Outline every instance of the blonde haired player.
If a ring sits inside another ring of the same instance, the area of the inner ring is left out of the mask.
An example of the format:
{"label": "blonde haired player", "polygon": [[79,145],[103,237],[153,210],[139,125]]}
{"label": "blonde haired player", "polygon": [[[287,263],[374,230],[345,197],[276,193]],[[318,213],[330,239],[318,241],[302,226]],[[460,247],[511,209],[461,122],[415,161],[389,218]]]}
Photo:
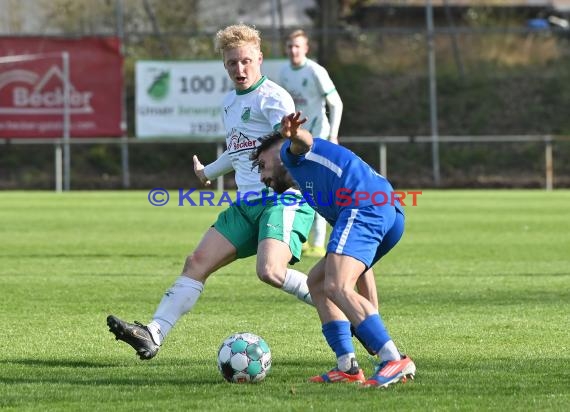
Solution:
{"label": "blonde haired player", "polygon": [[[309,50],[309,38],[303,30],[295,30],[288,37],[286,44],[287,53],[289,60],[289,64],[283,66],[280,73],[279,82],[292,96],[295,103],[296,110],[302,112],[309,120],[306,128],[311,134],[338,144],[338,134],[343,108],[343,103],[326,69],[313,60],[307,57]],[[309,242],[310,246],[303,254],[312,257],[321,257],[325,255],[326,220],[316,213],[312,229],[312,238]],[[302,191],[306,189],[310,191],[312,188],[300,188]],[[328,105],[328,118],[326,111]]]}
{"label": "blonde haired player", "polygon": [[[302,204],[299,192],[297,202],[271,202],[271,193],[264,192],[267,188],[260,180],[259,172],[253,165],[250,155],[258,144],[258,139],[280,127],[282,117],[294,111],[294,104],[290,95],[282,88],[261,74],[262,55],[260,33],[252,27],[244,24],[227,26],[216,34],[216,50],[221,53],[224,66],[236,89],[224,97],[222,115],[226,133],[227,150],[215,161],[204,167],[195,155],[193,159],[195,173],[203,184],[209,185],[212,180],[234,169],[236,183],[241,193],[258,192],[259,199],[250,196],[247,202],[236,203],[221,212],[213,226],[208,229],[192,254],[187,257],[181,274],[163,296],[149,324],[128,323],[113,315],[108,315],[107,324],[116,338],[132,346],[141,359],[151,359],[156,355],[166,336],[181,317],[192,309],[201,295],[206,281],[213,272],[237,259],[257,255],[256,269],[258,277],[263,281],[288,293],[307,303],[312,304],[305,274],[287,267],[287,263],[294,263],[300,259],[301,245],[306,239],[315,213],[306,203]],[[376,291],[373,279],[362,275],[359,286],[362,294],[370,300],[376,299]]]}
{"label": "blonde haired player", "polygon": [[302,244],[306,239],[314,218],[314,212],[306,203],[302,204],[300,192],[296,202],[283,202],[271,201],[271,194],[260,180],[258,170],[253,168],[250,155],[258,143],[257,139],[279,128],[282,117],[295,110],[293,99],[283,88],[261,74],[262,57],[260,33],[253,27],[244,24],[230,25],[216,33],[216,50],[220,52],[227,73],[236,88],[223,98],[222,114],[226,135],[227,150],[216,160],[205,166],[194,156],[194,171],[203,184],[209,185],[212,180],[235,169],[235,179],[239,193],[255,192],[258,196],[248,196],[247,201],[233,204],[221,213],[214,225],[207,230],[194,252],[187,257],[181,274],[163,296],[149,324],[128,323],[110,314],[107,319],[108,326],[116,338],[125,342],[134,348],[141,359],[149,359],[155,356],[166,336],[178,320],[193,308],[200,296],[207,278],[218,269],[238,259],[257,255],[256,269],[258,277],[263,281],[290,294],[307,303],[312,304],[307,284],[307,275],[287,267],[288,263],[296,263],[300,258]]}

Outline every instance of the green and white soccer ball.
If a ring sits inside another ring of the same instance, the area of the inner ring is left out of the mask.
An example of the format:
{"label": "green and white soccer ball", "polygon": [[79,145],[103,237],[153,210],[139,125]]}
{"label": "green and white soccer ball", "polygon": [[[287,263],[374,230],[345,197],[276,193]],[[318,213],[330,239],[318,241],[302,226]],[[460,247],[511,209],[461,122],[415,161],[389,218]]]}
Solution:
{"label": "green and white soccer ball", "polygon": [[260,337],[252,333],[245,332],[241,332],[229,336],[221,345],[218,351],[218,368],[223,377],[229,382],[235,383],[258,382],[265,378],[271,367],[271,352],[267,343]]}

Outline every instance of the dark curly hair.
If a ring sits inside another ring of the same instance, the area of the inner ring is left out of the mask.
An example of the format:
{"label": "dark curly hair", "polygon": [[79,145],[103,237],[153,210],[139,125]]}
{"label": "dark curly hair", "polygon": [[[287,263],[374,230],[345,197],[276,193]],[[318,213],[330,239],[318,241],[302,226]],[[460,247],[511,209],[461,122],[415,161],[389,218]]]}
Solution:
{"label": "dark curly hair", "polygon": [[252,162],[252,170],[256,168],[259,164],[258,159],[260,154],[273,146],[279,142],[283,142],[284,138],[279,131],[275,131],[271,133],[261,137],[257,139],[260,144],[254,149],[250,155],[250,160],[254,161]]}

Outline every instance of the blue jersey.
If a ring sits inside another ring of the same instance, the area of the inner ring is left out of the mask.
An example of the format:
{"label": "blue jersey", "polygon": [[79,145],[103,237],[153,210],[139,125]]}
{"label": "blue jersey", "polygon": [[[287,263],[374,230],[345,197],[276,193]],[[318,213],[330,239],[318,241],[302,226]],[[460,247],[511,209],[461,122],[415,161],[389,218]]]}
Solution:
{"label": "blue jersey", "polygon": [[302,155],[295,155],[290,152],[291,141],[287,140],[281,149],[281,158],[308,203],[333,226],[344,209],[357,209],[372,206],[384,206],[391,205],[404,214],[393,188],[386,178],[379,174],[356,154],[344,147],[319,138],[314,138],[313,144],[309,152]]}

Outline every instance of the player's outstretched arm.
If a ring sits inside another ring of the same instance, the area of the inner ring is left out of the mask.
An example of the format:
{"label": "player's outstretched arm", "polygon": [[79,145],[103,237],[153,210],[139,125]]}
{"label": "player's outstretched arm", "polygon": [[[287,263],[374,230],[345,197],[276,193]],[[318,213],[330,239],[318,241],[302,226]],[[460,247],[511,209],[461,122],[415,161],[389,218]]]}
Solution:
{"label": "player's outstretched arm", "polygon": [[204,166],[199,160],[196,154],[193,157],[194,171],[196,175],[203,185],[207,186],[211,186],[211,182],[206,176],[204,170]]}
{"label": "player's outstretched arm", "polygon": [[194,172],[204,186],[210,186],[212,180],[220,177],[233,170],[233,164],[227,150],[213,162],[204,166],[198,159],[196,155],[193,156],[194,168]]}
{"label": "player's outstretched arm", "polygon": [[301,118],[301,112],[296,112],[283,117],[281,124],[281,133],[283,137],[291,140],[290,151],[294,154],[298,155],[306,153],[309,151],[313,143],[313,138],[310,132],[300,127],[309,119],[305,118]]}

